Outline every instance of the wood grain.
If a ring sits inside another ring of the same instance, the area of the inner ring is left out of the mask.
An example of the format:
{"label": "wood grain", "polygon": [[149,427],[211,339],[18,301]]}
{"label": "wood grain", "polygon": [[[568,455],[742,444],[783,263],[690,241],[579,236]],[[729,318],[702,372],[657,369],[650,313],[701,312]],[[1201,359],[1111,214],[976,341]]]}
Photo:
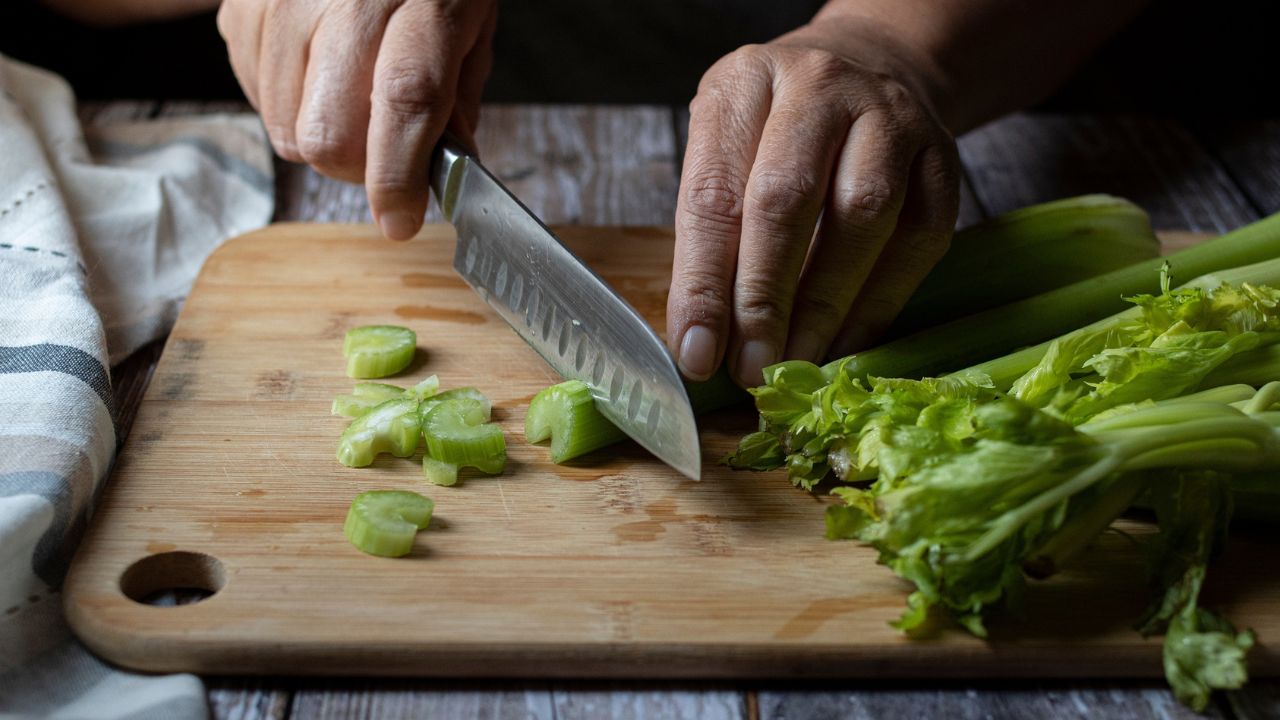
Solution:
{"label": "wood grain", "polygon": [[1040,718],[1091,720],[1191,720],[1195,718],[1223,718],[1223,714],[1212,705],[1202,716],[1178,704],[1166,687],[1153,684],[1141,686],[1098,683],[1081,687],[1070,685],[918,688],[899,684],[875,687],[861,687],[844,690],[815,690],[763,691],[759,693],[759,720],[824,720],[828,718],[843,718],[849,720],[876,720],[882,718],[948,718],[952,720],[974,720]]}
{"label": "wood grain", "polygon": [[1086,193],[1106,192],[1127,197],[1149,211],[1155,228],[1223,232],[1250,222],[1256,215],[1222,167],[1181,125],[1171,121],[1129,116],[1088,116],[1015,114],[973,131],[959,139],[959,152],[979,202],[988,214],[997,214],[1030,204]]}
{"label": "wood grain", "polygon": [[[703,427],[704,482],[691,483],[629,444],[570,467],[551,466],[542,449],[519,442],[523,408],[534,392],[555,380],[550,370],[449,273],[451,230],[437,226],[414,243],[387,243],[369,226],[283,225],[229,242],[209,260],[178,321],[65,589],[68,619],[86,644],[118,664],[159,671],[414,675],[697,676],[907,675],[911,676],[1158,675],[1159,641],[1143,641],[1127,627],[1143,603],[1141,560],[1131,542],[1105,535],[1094,565],[1029,589],[1027,623],[995,622],[991,644],[948,629],[929,642],[910,642],[887,625],[902,609],[904,590],[867,547],[821,541],[823,499],[796,491],[778,475],[734,475],[715,464],[752,425],[751,412],[718,416]],[[402,382],[437,372],[448,386],[477,385],[491,394],[509,438],[510,470],[499,478],[474,478],[449,491],[423,485],[414,462],[385,460],[364,471],[340,468],[331,457],[342,421],[327,416],[329,399],[349,386],[336,351],[345,328],[374,322],[402,322],[418,330],[424,352]],[[578,252],[660,328],[671,247],[670,231],[579,228],[562,233]],[[379,486],[423,490],[439,501],[436,528],[421,535],[414,555],[399,562],[363,556],[341,538],[341,520],[354,493]],[[1273,605],[1280,579],[1251,573],[1269,547],[1238,541],[1214,576],[1217,602],[1237,622],[1257,629],[1263,640],[1254,665],[1263,674],[1278,667],[1265,641],[1280,629]],[[140,587],[127,569],[150,556],[165,559],[164,571],[194,574],[156,583],[204,582],[175,550],[217,557],[227,581],[219,593],[199,604],[159,608],[130,601],[120,588]],[[487,318],[481,324],[457,322],[463,315]]]}
{"label": "wood grain", "polygon": [[1259,214],[1264,215],[1280,212],[1280,119],[1261,119],[1208,122],[1202,123],[1192,128],[1196,135],[1216,157]]}

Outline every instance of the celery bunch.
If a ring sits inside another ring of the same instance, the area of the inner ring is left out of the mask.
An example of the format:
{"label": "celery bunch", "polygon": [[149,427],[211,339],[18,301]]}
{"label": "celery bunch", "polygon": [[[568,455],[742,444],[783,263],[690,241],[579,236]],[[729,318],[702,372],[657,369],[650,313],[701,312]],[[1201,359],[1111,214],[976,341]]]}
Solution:
{"label": "celery bunch", "polygon": [[[1165,674],[1181,701],[1203,709],[1213,688],[1238,688],[1247,676],[1244,658],[1254,637],[1198,605],[1199,590],[1214,543],[1223,535],[1230,512],[1232,473],[1247,473],[1257,479],[1280,469],[1280,381],[1276,367],[1249,358],[1280,343],[1280,290],[1265,285],[1208,281],[1172,290],[1166,269],[1159,293],[1130,298],[1133,310],[1068,334],[1019,359],[1022,375],[996,382],[981,366],[943,377],[922,379],[862,378],[852,357],[821,368],[806,362],[787,362],[765,369],[765,385],[753,390],[762,430],[744,438],[729,464],[752,469],[786,468],[791,481],[809,490],[830,474],[847,482],[872,481],[868,486],[841,485],[832,492],[843,502],[827,509],[828,537],[860,540],[878,548],[881,562],[916,586],[896,627],[917,630],[932,610],[946,611],[975,635],[985,636],[984,617],[994,607],[1017,596],[1027,573],[1041,578],[1058,570],[1138,499],[1154,508],[1160,527],[1154,555],[1161,558],[1152,607],[1140,624],[1141,632],[1165,634]],[[1261,387],[1210,384],[1212,376],[1231,361],[1254,369],[1248,379]],[[1280,485],[1254,479],[1252,492],[1280,496]],[[1006,369],[1013,365],[997,360],[987,366]]]}

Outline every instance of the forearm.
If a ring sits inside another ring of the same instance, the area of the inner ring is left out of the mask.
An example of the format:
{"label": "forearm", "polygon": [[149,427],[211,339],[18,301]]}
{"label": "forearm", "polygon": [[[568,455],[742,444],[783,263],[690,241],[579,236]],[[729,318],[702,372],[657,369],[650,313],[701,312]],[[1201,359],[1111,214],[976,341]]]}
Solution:
{"label": "forearm", "polygon": [[44,4],[63,15],[87,24],[110,26],[174,19],[216,9],[220,0],[43,0]]}
{"label": "forearm", "polygon": [[810,27],[823,29],[854,44],[867,40],[859,35],[882,33],[892,39],[919,69],[923,86],[944,124],[957,135],[984,122],[1043,98],[1061,84],[1094,50],[1136,16],[1148,0],[831,0],[816,16]]}

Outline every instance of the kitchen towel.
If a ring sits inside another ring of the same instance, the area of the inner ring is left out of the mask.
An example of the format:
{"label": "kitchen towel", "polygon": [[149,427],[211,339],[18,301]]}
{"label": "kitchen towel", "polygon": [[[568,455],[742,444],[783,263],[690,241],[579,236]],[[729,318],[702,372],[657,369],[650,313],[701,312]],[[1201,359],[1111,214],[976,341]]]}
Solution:
{"label": "kitchen towel", "polygon": [[71,89],[60,77],[0,56],[0,717],[135,718],[205,718],[207,709],[202,682],[190,675],[144,676],[112,668],[90,654],[70,634],[63,619],[59,587],[116,452],[109,368],[149,341],[166,333],[203,259],[225,239],[268,223],[274,206],[271,153],[259,121],[247,113],[116,121],[107,118],[80,126]]}

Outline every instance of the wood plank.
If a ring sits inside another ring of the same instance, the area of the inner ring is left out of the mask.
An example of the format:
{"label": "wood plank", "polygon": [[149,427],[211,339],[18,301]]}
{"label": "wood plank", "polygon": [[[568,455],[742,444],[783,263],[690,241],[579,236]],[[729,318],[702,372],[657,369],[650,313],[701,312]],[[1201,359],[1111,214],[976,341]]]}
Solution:
{"label": "wood plank", "polygon": [[638,686],[634,683],[602,685],[593,686],[579,683],[557,685],[553,692],[554,709],[556,720],[594,720],[605,718],[616,720],[746,720],[747,716],[744,694],[739,690],[712,685],[681,688],[666,686]]}
{"label": "wood plank", "polygon": [[996,214],[1038,202],[1086,193],[1105,192],[1127,197],[1148,210],[1155,228],[1223,232],[1250,222],[1256,214],[1219,163],[1183,127],[1175,122],[1135,116],[1102,116],[1038,115],[1021,113],[993,122],[960,138],[960,152],[978,200],[989,214]]}
{"label": "wood plank", "polygon": [[299,687],[295,694],[289,716],[301,720],[380,720],[384,718],[483,718],[487,720],[556,720],[551,693],[544,683],[511,683],[493,684],[374,681],[370,682],[338,682],[319,687]]}
{"label": "wood plank", "polygon": [[881,718],[948,718],[952,720],[972,720],[1037,718],[1045,720],[1185,720],[1228,717],[1213,705],[1202,716],[1178,704],[1166,687],[1155,685],[1123,685],[1096,682],[1088,685],[1004,685],[920,687],[926,683],[908,685],[901,683],[837,690],[813,689],[759,691],[759,720],[822,720],[839,717],[848,720],[877,720]]}
{"label": "wood plank", "polygon": [[[667,110],[659,107],[515,106],[485,106],[476,138],[485,164],[532,210],[548,224],[635,225],[669,224],[673,219],[676,183],[671,171],[674,166],[674,136]],[[325,178],[308,168],[279,162],[280,182],[276,220],[304,220],[318,222],[369,222],[370,215],[363,187]],[[428,222],[438,222],[440,217],[434,207],[428,212]]]}
{"label": "wood plank", "polygon": [[210,715],[218,720],[284,720],[288,715],[292,692],[278,681],[270,679],[248,678],[240,679],[216,678],[206,680],[206,684]]}
{"label": "wood plank", "polygon": [[1255,120],[1204,121],[1193,126],[1193,132],[1209,149],[1248,198],[1256,211],[1263,215],[1269,215],[1280,211],[1280,119]]}

